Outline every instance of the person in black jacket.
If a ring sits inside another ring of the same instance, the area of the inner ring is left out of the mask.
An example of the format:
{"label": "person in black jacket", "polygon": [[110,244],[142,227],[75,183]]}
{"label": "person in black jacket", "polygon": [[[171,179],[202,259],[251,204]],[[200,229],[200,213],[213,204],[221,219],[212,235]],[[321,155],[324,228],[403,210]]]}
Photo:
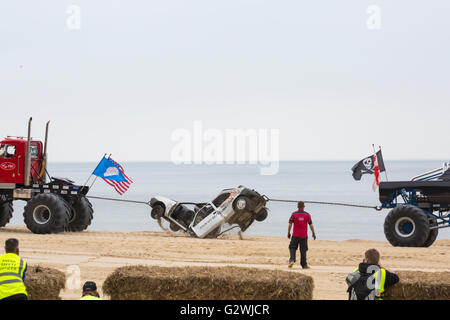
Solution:
{"label": "person in black jacket", "polygon": [[399,280],[398,275],[387,270],[380,265],[380,253],[375,249],[370,249],[365,252],[365,259],[358,265],[360,266],[347,276],[346,281],[348,285],[349,300],[382,300],[386,288],[395,285]]}

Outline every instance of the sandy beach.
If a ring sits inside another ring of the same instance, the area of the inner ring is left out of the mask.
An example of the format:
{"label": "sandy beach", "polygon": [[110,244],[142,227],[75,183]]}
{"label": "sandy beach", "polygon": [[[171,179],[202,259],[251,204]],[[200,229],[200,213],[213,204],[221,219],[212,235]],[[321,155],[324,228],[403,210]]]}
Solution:
{"label": "sandy beach", "polygon": [[[21,256],[25,258],[30,265],[38,265],[55,268],[66,273],[70,277],[70,270],[80,270],[81,282],[91,280],[96,281],[102,295],[101,286],[106,277],[118,267],[128,265],[187,266],[222,266],[229,265],[251,267],[265,269],[276,269],[302,273],[312,276],[315,284],[314,299],[346,299],[346,285],[344,281],[345,276],[362,260],[365,249],[374,248],[379,250],[382,256],[382,265],[391,271],[410,270],[437,272],[450,271],[450,240],[438,240],[430,248],[407,248],[393,247],[387,242],[354,239],[345,241],[309,240],[308,261],[312,269],[302,270],[298,263],[291,269],[287,267],[289,239],[280,237],[244,236],[242,241],[237,235],[224,235],[217,239],[195,239],[184,235],[165,232],[124,232],[86,231],[79,233],[66,233],[46,235],[35,235],[24,227],[14,227],[0,228],[0,240],[3,244],[7,238],[15,237],[19,239]],[[61,294],[62,299],[79,299],[81,289],[66,289]]]}

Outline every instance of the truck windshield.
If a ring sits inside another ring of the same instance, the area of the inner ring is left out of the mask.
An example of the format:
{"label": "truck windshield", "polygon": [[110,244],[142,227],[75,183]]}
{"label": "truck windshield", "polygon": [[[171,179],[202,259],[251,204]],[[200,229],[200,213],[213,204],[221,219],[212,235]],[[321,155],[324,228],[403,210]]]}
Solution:
{"label": "truck windshield", "polygon": [[12,145],[8,145],[4,144],[6,145],[1,145],[0,150],[0,157],[5,158],[10,158],[14,156],[16,152],[16,147]]}
{"label": "truck windshield", "polygon": [[34,159],[38,158],[39,154],[39,147],[36,145],[32,145],[31,148],[31,157]]}

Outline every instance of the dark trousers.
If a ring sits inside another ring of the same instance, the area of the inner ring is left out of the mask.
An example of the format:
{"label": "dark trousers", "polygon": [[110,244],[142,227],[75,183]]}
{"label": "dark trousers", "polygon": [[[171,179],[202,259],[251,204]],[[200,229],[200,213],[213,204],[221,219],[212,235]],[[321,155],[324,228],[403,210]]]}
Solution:
{"label": "dark trousers", "polygon": [[307,262],[306,253],[308,249],[307,238],[296,237],[292,236],[291,239],[289,246],[290,256],[290,261],[295,262],[296,262],[296,252],[298,247],[300,247],[300,263],[302,267],[303,267],[307,266]]}
{"label": "dark trousers", "polygon": [[27,300],[27,295],[23,294],[17,294],[15,295],[14,295],[1,299],[2,300]]}

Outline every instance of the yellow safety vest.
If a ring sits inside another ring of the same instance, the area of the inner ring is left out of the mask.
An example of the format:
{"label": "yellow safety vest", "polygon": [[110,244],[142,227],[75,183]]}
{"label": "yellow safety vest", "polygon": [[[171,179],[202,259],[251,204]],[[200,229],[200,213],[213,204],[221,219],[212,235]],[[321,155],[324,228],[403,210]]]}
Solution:
{"label": "yellow safety vest", "polygon": [[[383,300],[383,298],[385,290],[386,270],[382,268],[379,268],[381,269],[373,274],[373,275],[376,281],[375,283],[378,284],[378,287],[374,289],[378,290],[376,292],[375,300]],[[358,272],[359,274],[359,268],[356,268],[352,273]],[[378,277],[380,273],[379,271],[381,271],[381,277],[379,281],[378,282]],[[349,279],[351,281],[353,277],[354,276],[350,276]]]}
{"label": "yellow safety vest", "polygon": [[377,289],[378,291],[376,297],[377,300],[383,300],[385,289],[386,271],[385,269],[381,268],[380,267],[381,275],[380,279],[378,282],[378,277],[380,273],[378,270],[374,275],[375,279],[376,279],[376,283],[378,283],[378,287]]}
{"label": "yellow safety vest", "polygon": [[93,296],[89,294],[86,295],[79,299],[82,300],[104,300],[95,296]]}
{"label": "yellow safety vest", "polygon": [[23,281],[23,277],[25,269],[27,265],[26,261],[14,253],[7,253],[0,256],[0,300],[10,296],[18,294],[23,294],[27,295],[26,288]]}

